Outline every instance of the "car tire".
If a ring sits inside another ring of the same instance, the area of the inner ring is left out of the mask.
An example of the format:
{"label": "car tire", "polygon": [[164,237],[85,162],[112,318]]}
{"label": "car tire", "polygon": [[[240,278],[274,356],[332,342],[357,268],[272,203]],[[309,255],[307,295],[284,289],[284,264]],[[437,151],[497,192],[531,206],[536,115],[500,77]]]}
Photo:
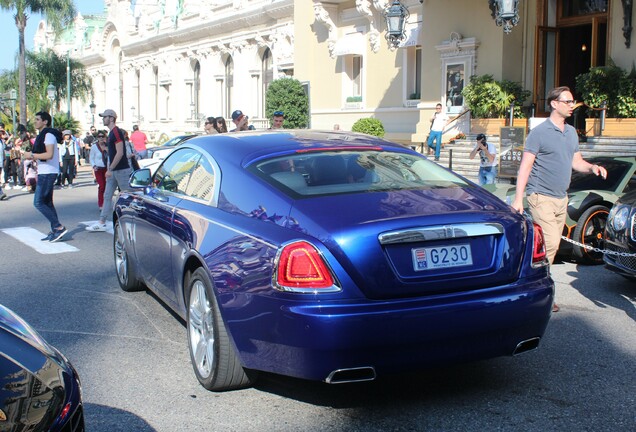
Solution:
{"label": "car tire", "polygon": [[219,392],[244,388],[253,385],[256,377],[256,372],[244,369],[241,364],[221,316],[217,301],[210,281],[205,270],[201,266],[186,277],[187,325],[188,345],[192,364],[195,374],[202,386],[208,390]]}
{"label": "car tire", "polygon": [[[606,206],[600,205],[595,205],[585,211],[578,220],[577,224],[573,232],[572,240],[601,249],[603,245],[603,235],[609,210]],[[586,264],[603,264],[603,253],[597,252],[573,245],[573,256],[576,261]]]}
{"label": "car tire", "polygon": [[114,258],[117,276],[120,287],[123,291],[130,292],[143,290],[144,287],[137,277],[134,267],[130,262],[126,244],[124,231],[119,220],[117,220],[115,224],[114,233],[114,248]]}

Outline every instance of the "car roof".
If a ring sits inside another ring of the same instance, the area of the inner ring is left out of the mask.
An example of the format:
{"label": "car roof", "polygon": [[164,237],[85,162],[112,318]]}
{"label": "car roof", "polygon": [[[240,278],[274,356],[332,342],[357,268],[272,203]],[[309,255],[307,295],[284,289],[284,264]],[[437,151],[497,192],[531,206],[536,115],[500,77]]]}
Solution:
{"label": "car roof", "polygon": [[224,159],[236,164],[245,166],[257,160],[298,151],[323,150],[346,150],[352,148],[361,150],[379,148],[403,151],[407,150],[405,146],[376,137],[360,133],[336,131],[302,130],[286,130],[282,132],[262,131],[217,134],[201,136],[190,139],[183,145],[190,146],[198,146],[209,151],[216,159]]}

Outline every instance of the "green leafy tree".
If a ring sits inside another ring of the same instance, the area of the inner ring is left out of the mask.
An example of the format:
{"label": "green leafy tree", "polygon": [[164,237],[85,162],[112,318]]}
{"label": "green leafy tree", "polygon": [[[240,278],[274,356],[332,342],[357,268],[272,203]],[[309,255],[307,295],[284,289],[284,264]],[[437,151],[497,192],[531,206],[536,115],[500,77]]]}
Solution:
{"label": "green leafy tree", "polygon": [[91,81],[81,63],[73,59],[68,59],[64,56],[58,56],[52,49],[41,53],[27,52],[27,77],[29,82],[37,84],[30,87],[27,93],[27,99],[29,104],[34,110],[49,109],[50,102],[47,97],[46,87],[51,84],[56,88],[56,97],[54,101],[54,112],[59,111],[61,101],[65,99],[67,94],[67,61],[70,65],[71,77],[70,95],[72,99],[80,99],[85,101],[91,92]]}
{"label": "green leafy tree", "polygon": [[66,130],[70,130],[73,134],[77,134],[80,129],[80,122],[71,116],[69,120],[66,113],[58,113],[53,116],[53,123],[54,127],[61,131]]}
{"label": "green leafy tree", "polygon": [[[591,107],[600,108],[605,101],[607,108],[606,117],[624,118],[636,117],[636,72],[633,66],[629,74],[624,70],[611,62],[606,66],[591,68],[587,73],[581,74],[576,77],[576,88],[577,92],[586,104]],[[600,110],[591,110],[587,113],[592,117],[596,117],[600,116]]]}
{"label": "green leafy tree", "polygon": [[380,120],[373,118],[363,118],[358,120],[353,124],[352,129],[353,132],[358,132],[382,138],[386,134],[382,123]]}
{"label": "green leafy tree", "polygon": [[29,14],[42,14],[57,32],[64,25],[73,20],[76,13],[75,6],[73,0],[0,0],[0,9],[13,13],[15,24],[18,30],[18,67],[19,75],[18,79],[19,85],[19,101],[20,123],[26,124],[27,120],[27,100],[25,34]]}
{"label": "green leafy tree", "polygon": [[308,97],[299,81],[292,78],[282,78],[273,81],[268,87],[266,94],[266,117],[272,119],[274,111],[283,111],[285,115],[285,120],[283,127],[287,129],[303,128],[307,128],[309,123],[309,108]]}
{"label": "green leafy tree", "polygon": [[506,116],[512,102],[515,101],[515,117],[523,117],[521,106],[525,100],[529,97],[530,93],[522,88],[518,83],[505,80],[501,81],[495,80],[492,75],[487,74],[479,76],[472,76],[469,84],[466,85],[462,91],[466,105],[470,108],[472,118],[501,118]]}

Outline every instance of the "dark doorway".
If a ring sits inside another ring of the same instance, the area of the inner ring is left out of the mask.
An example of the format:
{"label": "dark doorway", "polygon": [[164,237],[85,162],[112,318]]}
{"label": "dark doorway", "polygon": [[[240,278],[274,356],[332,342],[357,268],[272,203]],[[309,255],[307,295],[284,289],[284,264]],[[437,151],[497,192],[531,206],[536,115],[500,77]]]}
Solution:
{"label": "dark doorway", "polygon": [[591,64],[591,53],[592,49],[591,42],[591,38],[592,24],[587,24],[578,26],[565,28],[560,29],[559,48],[559,66],[558,83],[569,87],[574,91],[576,84],[576,76],[589,71]]}

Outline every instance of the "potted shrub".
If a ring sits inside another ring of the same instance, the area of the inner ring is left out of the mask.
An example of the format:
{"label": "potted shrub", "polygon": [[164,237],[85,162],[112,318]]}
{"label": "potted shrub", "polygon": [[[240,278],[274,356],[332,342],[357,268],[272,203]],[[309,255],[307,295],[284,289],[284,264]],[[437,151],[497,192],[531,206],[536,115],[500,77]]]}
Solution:
{"label": "potted shrub", "polygon": [[358,132],[376,136],[381,138],[385,136],[385,131],[382,123],[380,120],[373,118],[363,118],[358,120],[353,124],[352,129],[353,132]]}
{"label": "potted shrub", "polygon": [[469,82],[462,91],[465,103],[471,111],[471,133],[484,133],[488,135],[498,135],[500,128],[505,126],[511,103],[515,101],[514,118],[525,118],[521,105],[530,95],[529,91],[523,89],[520,84],[506,80],[498,81],[494,79],[492,75],[487,74],[479,76],[472,76]]}
{"label": "potted shrub", "polygon": [[[630,73],[611,63],[606,66],[592,68],[587,72],[576,77],[576,90],[587,106],[592,108],[588,110],[588,116],[585,129],[590,135],[619,136],[628,136],[633,137],[636,133],[636,71],[633,66]],[[600,131],[600,109],[605,103],[606,108],[605,129]]]}

